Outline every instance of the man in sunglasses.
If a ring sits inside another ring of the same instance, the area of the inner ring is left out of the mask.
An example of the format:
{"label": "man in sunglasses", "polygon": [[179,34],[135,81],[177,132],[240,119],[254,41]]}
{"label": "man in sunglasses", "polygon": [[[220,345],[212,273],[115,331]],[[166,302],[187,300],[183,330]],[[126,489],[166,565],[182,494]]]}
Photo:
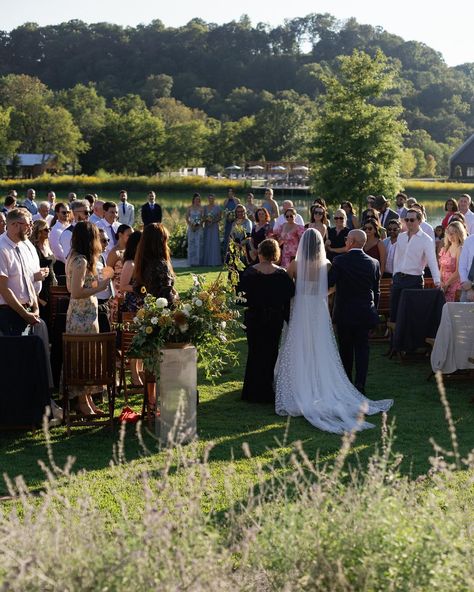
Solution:
{"label": "man in sunglasses", "polygon": [[65,263],[71,249],[72,232],[75,225],[81,221],[88,221],[90,214],[90,203],[86,200],[76,200],[72,201],[70,205],[74,218],[72,224],[66,228],[59,238],[60,252],[60,260]]}
{"label": "man in sunglasses", "polygon": [[409,209],[405,218],[407,232],[400,233],[395,251],[393,265],[393,281],[391,295],[391,309],[390,320],[395,323],[397,316],[397,311],[401,293],[405,289],[423,289],[423,272],[427,262],[436,287],[440,287],[440,274],[437,261],[434,242],[420,227],[422,220],[422,215],[420,211],[415,209]]}
{"label": "man in sunglasses", "polygon": [[59,241],[63,232],[69,225],[69,205],[63,202],[60,202],[55,205],[54,211],[57,220],[51,228],[49,239],[51,249],[56,259],[53,267],[56,276],[65,276],[65,265],[62,260],[63,254]]}

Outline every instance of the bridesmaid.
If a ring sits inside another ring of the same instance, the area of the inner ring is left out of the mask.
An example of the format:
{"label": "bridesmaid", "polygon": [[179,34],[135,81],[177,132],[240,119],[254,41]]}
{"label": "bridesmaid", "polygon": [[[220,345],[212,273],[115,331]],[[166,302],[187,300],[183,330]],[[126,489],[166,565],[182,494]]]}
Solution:
{"label": "bridesmaid", "polygon": [[224,210],[225,219],[223,245],[223,252],[227,254],[230,233],[235,219],[235,210],[240,201],[235,195],[233,189],[228,189],[228,196],[224,202],[223,206]]}
{"label": "bridesmaid", "polygon": [[187,235],[188,243],[188,266],[198,266],[202,265],[203,251],[203,236],[204,210],[201,204],[201,198],[199,193],[194,193],[191,206],[187,208],[186,220],[188,227]]}
{"label": "bridesmaid", "polygon": [[274,237],[279,243],[281,250],[281,266],[287,269],[291,261],[295,258],[299,243],[301,237],[305,231],[305,228],[295,223],[296,215],[296,210],[293,208],[288,208],[284,213],[286,221],[281,227]]}
{"label": "bridesmaid", "polygon": [[118,228],[116,234],[116,244],[109,253],[107,257],[106,265],[114,270],[114,275],[113,282],[115,294],[113,299],[111,299],[109,307],[110,313],[110,318],[112,322],[116,322],[118,318],[118,311],[119,301],[124,296],[120,289],[120,280],[123,264],[123,257],[128,240],[133,230],[128,224],[121,224]]}
{"label": "bridesmaid", "polygon": [[446,229],[443,249],[441,248],[439,256],[439,263],[441,279],[441,287],[445,294],[445,298],[447,302],[455,302],[456,291],[461,289],[461,285],[459,273],[459,259],[463,243],[466,238],[467,234],[461,223],[456,221],[450,223]]}
{"label": "bridesmaid", "polygon": [[254,194],[250,192],[250,193],[247,194],[246,202],[245,207],[246,205],[247,216],[252,223],[256,223],[256,216],[255,218],[257,207],[254,202]]}
{"label": "bridesmaid", "polygon": [[205,223],[204,227],[203,250],[203,258],[202,265],[207,266],[220,266],[222,261],[219,237],[219,223],[222,217],[222,208],[215,203],[215,196],[211,193],[208,197],[208,205],[204,207],[204,217]]}
{"label": "bridesmaid", "polygon": [[39,258],[40,268],[48,268],[49,274],[43,279],[41,291],[38,295],[39,309],[40,316],[50,327],[50,287],[57,285],[57,282],[53,268],[56,259],[51,249],[49,242],[49,237],[50,229],[45,219],[39,219],[34,222],[31,239],[32,244],[35,246]]}

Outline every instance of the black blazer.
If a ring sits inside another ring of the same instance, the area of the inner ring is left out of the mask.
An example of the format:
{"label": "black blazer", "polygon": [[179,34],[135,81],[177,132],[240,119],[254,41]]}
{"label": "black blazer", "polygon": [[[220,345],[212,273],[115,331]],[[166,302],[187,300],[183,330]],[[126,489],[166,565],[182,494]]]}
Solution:
{"label": "black blazer", "polygon": [[148,224],[158,222],[156,223],[161,223],[162,219],[162,209],[160,205],[155,203],[153,210],[148,202],[142,206],[141,211],[141,215],[144,227]]}
{"label": "black blazer", "polygon": [[336,290],[334,313],[334,321],[345,325],[358,326],[363,325],[369,328],[375,326],[378,321],[377,307],[380,293],[380,269],[379,262],[360,250],[353,249],[348,252],[337,256],[333,259],[332,266],[329,272],[328,281],[330,287],[335,286]]}

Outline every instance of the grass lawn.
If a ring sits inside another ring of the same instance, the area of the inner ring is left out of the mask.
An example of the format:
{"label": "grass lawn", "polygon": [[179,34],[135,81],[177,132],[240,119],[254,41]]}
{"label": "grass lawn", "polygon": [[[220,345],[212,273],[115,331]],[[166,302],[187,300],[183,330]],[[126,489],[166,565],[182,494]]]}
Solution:
{"label": "grass lawn", "polygon": [[[309,457],[314,459],[318,454],[321,461],[331,461],[339,449],[341,437],[316,430],[302,418],[291,419],[288,425],[286,419],[275,415],[272,407],[245,403],[239,400],[246,353],[245,336],[241,336],[236,343],[240,356],[240,366],[227,368],[215,386],[199,376],[200,404],[198,408],[199,447],[203,450],[210,442],[214,444],[209,457],[209,465],[214,481],[217,507],[225,509],[228,504],[226,485],[232,483],[235,496],[243,496],[256,481],[258,470],[270,465],[276,452],[289,455],[292,441],[301,440]],[[426,381],[430,369],[429,358],[404,364],[384,357],[386,343],[372,344],[367,391],[370,398],[392,397],[396,400],[388,419],[396,425],[394,450],[404,455],[401,471],[415,478],[429,469],[429,456],[433,454],[430,438],[450,450],[449,433],[434,379]],[[143,502],[135,496],[139,490],[139,476],[150,464],[140,445],[133,426],[128,426],[124,444],[127,479],[117,468],[109,466],[119,437],[119,429],[113,435],[108,428],[75,428],[68,439],[64,428],[55,428],[51,433],[54,457],[58,465],[63,466],[69,456],[76,457],[74,471],[87,470],[68,485],[78,494],[86,488],[92,491],[98,504],[113,507],[116,488],[126,492],[130,500],[130,511],[138,510]],[[47,480],[37,460],[48,461],[44,435],[39,431],[34,434],[30,432],[3,432],[0,436],[0,472],[11,477],[22,475],[30,487],[40,490]],[[474,406],[468,402],[474,394],[474,384],[464,381],[447,383],[447,390],[462,455],[466,455],[473,446],[472,429],[474,422]],[[364,462],[380,440],[380,417],[374,417],[377,428],[358,434],[350,458],[354,462]],[[181,269],[177,271],[178,290],[188,288],[190,281],[189,270]],[[145,442],[155,456],[160,454],[151,435],[145,433]],[[141,409],[141,397],[137,396],[131,401],[136,410]],[[245,456],[242,447],[243,442],[248,442],[252,457]],[[9,493],[4,482],[0,486],[0,496]],[[215,278],[218,272],[203,268],[210,278]],[[122,402],[119,397],[116,408],[119,413]]]}

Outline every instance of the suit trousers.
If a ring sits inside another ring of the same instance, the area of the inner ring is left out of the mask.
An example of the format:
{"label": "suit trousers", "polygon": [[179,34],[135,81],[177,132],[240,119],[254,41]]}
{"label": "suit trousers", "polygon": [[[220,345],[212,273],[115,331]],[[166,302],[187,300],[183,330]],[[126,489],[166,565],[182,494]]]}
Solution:
{"label": "suit trousers", "polygon": [[[349,379],[359,391],[364,392],[368,370],[369,356],[369,328],[365,325],[356,325],[339,323],[337,326],[337,331],[339,347],[339,351],[344,369]],[[355,378],[353,381],[353,368],[355,360]]]}
{"label": "suit trousers", "polygon": [[407,275],[398,273],[393,276],[390,305],[390,319],[392,322],[396,322],[399,301],[400,301],[401,292],[406,289],[422,289],[424,284],[423,276]]}

